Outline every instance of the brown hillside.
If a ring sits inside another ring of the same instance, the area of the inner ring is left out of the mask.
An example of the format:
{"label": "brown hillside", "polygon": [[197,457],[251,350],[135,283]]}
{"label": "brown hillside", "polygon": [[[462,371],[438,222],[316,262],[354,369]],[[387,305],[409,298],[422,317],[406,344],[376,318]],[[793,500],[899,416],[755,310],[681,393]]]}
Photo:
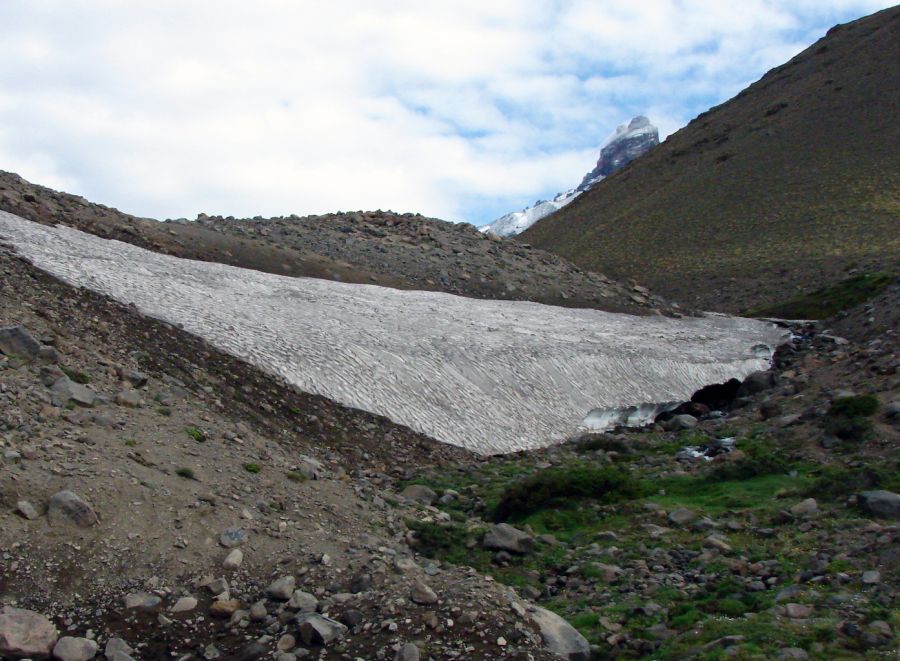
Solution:
{"label": "brown hillside", "polygon": [[688,304],[737,313],[775,302],[844,278],[848,270],[893,269],[900,254],[900,19],[900,8],[892,8],[832,29],[822,39],[727,102],[699,116],[664,143],[559,212],[537,223],[522,235],[520,240],[555,252],[581,266],[621,278],[634,276],[662,295]]}

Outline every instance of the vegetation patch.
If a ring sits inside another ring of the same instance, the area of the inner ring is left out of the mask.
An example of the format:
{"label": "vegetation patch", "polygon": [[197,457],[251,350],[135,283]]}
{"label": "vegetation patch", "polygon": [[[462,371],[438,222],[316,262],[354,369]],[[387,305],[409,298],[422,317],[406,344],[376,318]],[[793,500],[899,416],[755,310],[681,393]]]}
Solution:
{"label": "vegetation patch", "polygon": [[197,480],[193,469],[186,467],[180,467],[175,470],[176,475],[183,478],[193,480]]}
{"label": "vegetation patch", "polygon": [[261,472],[261,466],[256,463],[246,463],[242,466],[247,472],[255,474]]}
{"label": "vegetation patch", "polygon": [[624,469],[608,467],[599,467],[583,462],[576,462],[567,466],[546,469],[513,484],[505,490],[493,512],[493,517],[496,521],[519,520],[529,515],[551,507],[577,504],[585,500],[603,503],[612,503],[639,497],[642,493],[641,485]]}
{"label": "vegetation patch", "polygon": [[207,440],[207,436],[204,431],[196,427],[189,427],[184,430],[191,438],[198,442],[204,442]]}
{"label": "vegetation patch", "polygon": [[870,437],[872,430],[872,423],[870,418],[878,409],[879,404],[876,397],[869,395],[836,398],[832,403],[825,420],[825,429],[842,440],[854,443],[862,443]]}
{"label": "vegetation patch", "polygon": [[895,460],[879,466],[867,465],[847,467],[830,465],[821,467],[818,471],[813,483],[806,489],[805,494],[809,496],[824,500],[840,500],[850,495],[864,490],[883,489],[896,492],[900,490],[900,461]]}
{"label": "vegetation patch", "polygon": [[60,368],[63,372],[71,381],[84,385],[90,382],[90,377],[83,372],[62,366]]}
{"label": "vegetation patch", "polygon": [[784,449],[777,447],[771,439],[752,436],[737,444],[737,448],[743,453],[739,458],[727,460],[713,468],[707,475],[707,479],[711,481],[723,481],[746,480],[762,476],[784,474],[792,470],[792,464],[784,455]]}
{"label": "vegetation patch", "polygon": [[894,279],[894,275],[884,272],[878,272],[851,277],[836,284],[781,303],[751,311],[749,316],[794,319],[825,319],[834,315],[841,311],[849,309],[865,302],[876,296],[889,286]]}

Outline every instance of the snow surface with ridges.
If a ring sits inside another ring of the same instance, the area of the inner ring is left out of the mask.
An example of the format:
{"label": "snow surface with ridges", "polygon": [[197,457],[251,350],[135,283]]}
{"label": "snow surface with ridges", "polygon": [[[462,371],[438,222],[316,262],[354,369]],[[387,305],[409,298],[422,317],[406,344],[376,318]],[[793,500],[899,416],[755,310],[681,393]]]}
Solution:
{"label": "snow surface with ridges", "polygon": [[499,453],[550,445],[576,432],[586,415],[594,409],[687,399],[702,385],[743,376],[768,365],[751,349],[760,342],[774,347],[785,336],[771,324],[717,315],[679,320],[554,307],[535,303],[470,299],[444,293],[396,290],[384,287],[280,276],[219,264],[175,258],[63,227],[47,227],[0,211],[0,238],[39,268],[75,286],[82,286],[137,307],[142,313],[178,325],[227,352],[282,378],[304,391],[323,395],[343,404],[385,416],[439,440],[481,453]]}

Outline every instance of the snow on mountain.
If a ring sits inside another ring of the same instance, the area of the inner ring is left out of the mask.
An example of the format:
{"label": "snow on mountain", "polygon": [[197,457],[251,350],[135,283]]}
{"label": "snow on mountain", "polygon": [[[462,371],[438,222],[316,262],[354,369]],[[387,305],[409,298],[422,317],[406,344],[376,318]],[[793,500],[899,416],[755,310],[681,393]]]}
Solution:
{"label": "snow on mountain", "polygon": [[125,304],[134,304],[143,314],[175,324],[267,372],[279,376],[305,392],[318,394],[349,406],[385,416],[440,441],[488,454],[548,446],[586,427],[602,427],[608,420],[633,417],[624,406],[688,400],[696,389],[766,368],[771,349],[760,352],[759,344],[775,347],[785,335],[772,324],[720,315],[680,319],[636,316],[512,301],[482,300],[429,291],[411,291],[309,278],[280,276],[226,265],[172,257],[61,226],[50,228],[0,211],[0,239],[39,268],[73,285],[89,288]]}
{"label": "snow on mountain", "polygon": [[513,236],[519,234],[539,220],[553,213],[574,200],[577,196],[591,188],[604,178],[617,171],[636,158],[659,144],[658,130],[645,116],[636,116],[629,123],[620,125],[602,145],[600,156],[594,169],[586,174],[579,186],[558,194],[551,200],[539,200],[533,205],[525,209],[507,214],[489,224],[482,226],[479,230],[504,237]]}

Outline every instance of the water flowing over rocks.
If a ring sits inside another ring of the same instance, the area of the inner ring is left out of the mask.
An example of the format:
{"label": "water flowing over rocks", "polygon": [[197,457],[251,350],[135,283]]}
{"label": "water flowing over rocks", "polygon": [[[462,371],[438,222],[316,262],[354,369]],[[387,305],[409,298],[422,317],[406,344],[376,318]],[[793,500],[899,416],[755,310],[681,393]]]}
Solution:
{"label": "water flowing over rocks", "polygon": [[476,300],[432,292],[405,291],[303,278],[292,278],[169,257],[62,227],[49,228],[0,212],[0,236],[34,264],[73,285],[91,288],[199,335],[219,347],[310,392],[387,417],[444,442],[486,453],[532,448],[559,441],[575,432],[589,410],[644,402],[686,400],[701,386],[742,377],[768,365],[752,348],[762,342],[774,347],[785,335],[770,324],[716,315],[679,320],[605,313],[593,310],[555,308],[532,303]]}

